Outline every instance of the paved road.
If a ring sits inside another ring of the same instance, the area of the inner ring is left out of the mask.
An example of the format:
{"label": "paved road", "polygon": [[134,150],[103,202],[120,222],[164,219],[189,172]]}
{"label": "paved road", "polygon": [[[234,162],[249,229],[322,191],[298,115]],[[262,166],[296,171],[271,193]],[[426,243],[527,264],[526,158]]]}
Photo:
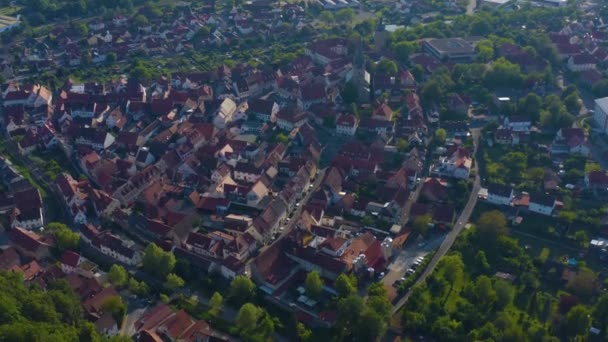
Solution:
{"label": "paved road", "polygon": [[[474,165],[475,178],[472,190],[467,203],[452,230],[449,232],[430,262],[427,267],[418,279],[412,288],[421,283],[431,274],[441,258],[447,253],[455,241],[457,237],[464,228],[468,221],[476,205],[478,193],[481,187],[477,161]],[[392,313],[394,315],[404,306],[408,299],[412,291],[408,291],[402,299],[401,299],[394,305]],[[475,142],[475,146],[477,146],[479,140],[480,132],[477,128],[471,131]]]}

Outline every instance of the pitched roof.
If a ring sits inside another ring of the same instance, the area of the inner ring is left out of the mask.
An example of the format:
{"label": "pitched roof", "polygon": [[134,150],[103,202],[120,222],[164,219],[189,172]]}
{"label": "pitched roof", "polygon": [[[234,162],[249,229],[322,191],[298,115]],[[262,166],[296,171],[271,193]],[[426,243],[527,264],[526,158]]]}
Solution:
{"label": "pitched roof", "polygon": [[50,245],[42,240],[42,237],[35,233],[24,229],[19,227],[15,227],[8,232],[9,239],[15,244],[27,251],[34,252],[39,248],[44,247],[49,247]]}
{"label": "pitched roof", "polygon": [[61,258],[61,263],[72,267],[77,267],[80,259],[80,254],[77,253],[69,250],[65,250]]}

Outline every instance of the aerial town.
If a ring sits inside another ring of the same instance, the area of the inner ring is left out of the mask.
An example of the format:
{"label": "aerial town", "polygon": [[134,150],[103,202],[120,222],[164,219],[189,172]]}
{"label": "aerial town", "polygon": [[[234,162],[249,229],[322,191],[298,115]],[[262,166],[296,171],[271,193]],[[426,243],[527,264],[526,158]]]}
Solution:
{"label": "aerial town", "polygon": [[189,341],[607,341],[608,335],[608,3],[600,0],[225,0],[194,1],[102,0],[0,1],[0,341]]}

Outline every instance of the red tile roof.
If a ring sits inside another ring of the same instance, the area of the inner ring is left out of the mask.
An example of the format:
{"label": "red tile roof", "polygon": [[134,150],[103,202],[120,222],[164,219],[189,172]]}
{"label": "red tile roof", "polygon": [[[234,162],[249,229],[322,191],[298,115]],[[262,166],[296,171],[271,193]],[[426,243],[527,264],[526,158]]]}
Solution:
{"label": "red tile roof", "polygon": [[69,250],[65,250],[61,258],[61,263],[72,267],[77,267],[80,259],[80,255],[77,253]]}

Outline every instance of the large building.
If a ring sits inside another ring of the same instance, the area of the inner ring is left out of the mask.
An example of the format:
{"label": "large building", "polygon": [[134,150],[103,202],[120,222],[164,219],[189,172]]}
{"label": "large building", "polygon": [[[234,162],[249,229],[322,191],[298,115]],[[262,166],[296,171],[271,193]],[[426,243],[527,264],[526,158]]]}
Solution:
{"label": "large building", "polygon": [[602,132],[608,133],[608,97],[603,97],[605,98],[600,98],[595,100],[595,112],[593,118],[596,123]]}
{"label": "large building", "polygon": [[474,44],[462,38],[443,38],[441,39],[431,39],[424,41],[423,48],[429,53],[440,60],[463,61],[470,61],[474,59],[475,55],[475,49]]}

